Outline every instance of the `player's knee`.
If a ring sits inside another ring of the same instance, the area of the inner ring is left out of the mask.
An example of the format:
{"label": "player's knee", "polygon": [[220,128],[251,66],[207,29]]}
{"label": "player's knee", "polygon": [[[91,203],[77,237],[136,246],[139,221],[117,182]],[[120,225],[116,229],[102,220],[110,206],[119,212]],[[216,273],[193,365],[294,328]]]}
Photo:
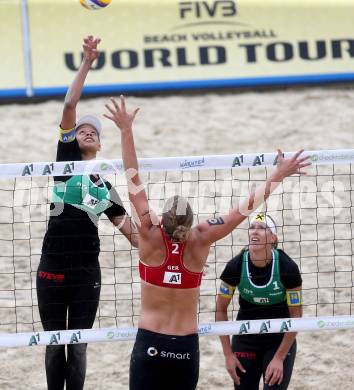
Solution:
{"label": "player's knee", "polygon": [[86,356],[87,344],[77,344],[73,345],[68,345],[68,355],[72,356],[70,357],[72,358],[79,361],[85,359]]}
{"label": "player's knee", "polygon": [[63,345],[57,345],[55,346],[47,346],[46,349],[45,361],[47,366],[49,366],[56,365],[58,361],[62,359],[63,353],[65,356],[65,346]]}

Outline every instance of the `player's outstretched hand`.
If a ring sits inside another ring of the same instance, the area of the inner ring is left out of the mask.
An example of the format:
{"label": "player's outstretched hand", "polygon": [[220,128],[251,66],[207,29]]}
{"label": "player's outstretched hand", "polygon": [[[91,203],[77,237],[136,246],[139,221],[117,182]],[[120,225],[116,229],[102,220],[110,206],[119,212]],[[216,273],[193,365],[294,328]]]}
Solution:
{"label": "player's outstretched hand", "polygon": [[105,106],[110,113],[110,115],[104,114],[105,117],[111,120],[119,127],[122,132],[132,132],[132,125],[137,114],[140,108],[137,108],[130,113],[126,111],[125,97],[121,94],[118,102],[113,98],[110,99],[112,104],[106,104]]}
{"label": "player's outstretched hand", "polygon": [[310,159],[310,156],[301,156],[304,150],[300,150],[291,157],[287,159],[284,158],[282,152],[279,148],[278,150],[277,163],[276,172],[278,176],[279,176],[281,180],[289,176],[296,174],[305,175],[306,173],[302,169],[312,164],[308,159]]}
{"label": "player's outstretched hand", "polygon": [[100,38],[95,38],[91,35],[85,38],[84,39],[83,47],[84,55],[84,60],[90,63],[92,63],[97,59],[99,55],[99,50],[98,52],[97,47],[101,40]]}

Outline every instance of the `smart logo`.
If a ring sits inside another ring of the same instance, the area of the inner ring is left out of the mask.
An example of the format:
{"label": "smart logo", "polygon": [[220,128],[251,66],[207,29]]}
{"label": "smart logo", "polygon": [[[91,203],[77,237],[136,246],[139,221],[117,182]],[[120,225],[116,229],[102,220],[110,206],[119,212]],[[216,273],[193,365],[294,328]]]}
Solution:
{"label": "smart logo", "polygon": [[149,347],[147,351],[147,353],[148,355],[153,357],[159,354],[158,353],[158,352],[156,348],[154,347]]}
{"label": "smart logo", "polygon": [[152,357],[159,356],[162,358],[172,359],[183,360],[191,360],[190,355],[188,352],[184,353],[178,353],[166,351],[161,351],[159,354],[159,351],[154,347],[149,347],[147,350],[147,354]]}

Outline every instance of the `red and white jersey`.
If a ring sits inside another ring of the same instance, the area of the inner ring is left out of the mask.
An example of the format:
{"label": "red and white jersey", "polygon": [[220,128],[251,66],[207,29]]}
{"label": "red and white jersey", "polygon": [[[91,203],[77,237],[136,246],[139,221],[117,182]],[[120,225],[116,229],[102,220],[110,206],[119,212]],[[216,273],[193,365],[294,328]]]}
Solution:
{"label": "red and white jersey", "polygon": [[183,263],[183,256],[186,244],[181,242],[173,242],[165,233],[162,227],[160,227],[166,249],[166,260],[159,266],[150,266],[146,265],[140,261],[139,264],[139,268],[140,278],[146,282],[154,285],[171,288],[184,289],[196,288],[200,286],[203,272],[193,272],[186,269]]}

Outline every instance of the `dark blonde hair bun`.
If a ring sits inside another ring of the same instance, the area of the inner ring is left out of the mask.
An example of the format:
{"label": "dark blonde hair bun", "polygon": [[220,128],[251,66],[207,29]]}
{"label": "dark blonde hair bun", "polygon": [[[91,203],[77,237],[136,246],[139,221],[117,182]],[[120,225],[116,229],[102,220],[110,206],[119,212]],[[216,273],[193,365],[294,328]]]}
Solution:
{"label": "dark blonde hair bun", "polygon": [[182,242],[187,241],[189,234],[193,221],[193,212],[188,202],[185,198],[175,195],[167,200],[163,210],[162,219],[162,224],[164,229],[166,233],[172,240]]}

